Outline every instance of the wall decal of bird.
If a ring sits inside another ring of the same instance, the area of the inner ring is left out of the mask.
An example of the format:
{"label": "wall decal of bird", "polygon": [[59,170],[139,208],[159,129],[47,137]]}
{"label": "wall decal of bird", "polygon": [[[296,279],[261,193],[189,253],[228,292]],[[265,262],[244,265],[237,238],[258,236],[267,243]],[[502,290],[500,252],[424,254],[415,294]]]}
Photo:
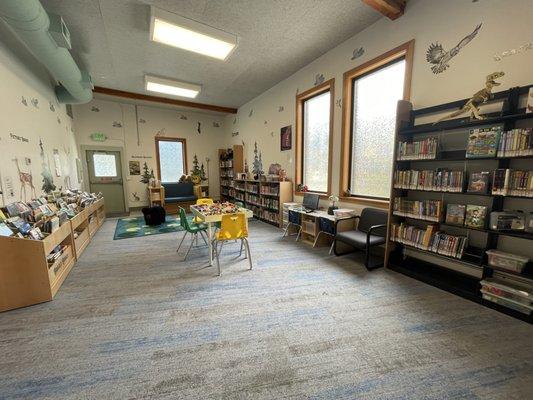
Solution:
{"label": "wall decal of bird", "polygon": [[438,74],[443,72],[450,66],[449,63],[453,57],[455,57],[463,47],[464,47],[477,35],[483,23],[480,23],[474,30],[474,31],[465,37],[454,47],[449,51],[445,51],[442,46],[442,45],[437,42],[430,45],[426,53],[426,59],[430,64],[434,64],[431,68],[434,74]]}

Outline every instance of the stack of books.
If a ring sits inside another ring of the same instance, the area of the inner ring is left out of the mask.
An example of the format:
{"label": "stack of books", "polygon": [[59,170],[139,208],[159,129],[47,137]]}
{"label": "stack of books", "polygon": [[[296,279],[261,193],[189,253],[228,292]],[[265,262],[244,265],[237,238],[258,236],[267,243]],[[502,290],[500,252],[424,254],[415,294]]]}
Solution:
{"label": "stack of books", "polygon": [[431,137],[420,141],[412,142],[399,142],[397,152],[398,156],[397,157],[398,160],[412,160],[431,159],[435,159],[437,154],[438,144],[438,137]]}
{"label": "stack of books", "polygon": [[428,225],[425,229],[403,224],[393,224],[391,227],[391,240],[397,242],[411,246],[420,249],[460,259],[467,244],[467,237],[451,235],[438,231],[436,225]]}
{"label": "stack of books", "polygon": [[394,178],[394,187],[400,189],[409,189],[431,191],[462,192],[463,188],[463,181],[464,171],[454,171],[444,168],[440,168],[435,170],[421,170],[423,171],[413,170],[395,171]]}
{"label": "stack of books", "polygon": [[393,209],[393,214],[395,215],[430,221],[439,222],[441,218],[443,206],[442,201],[438,200],[411,200],[402,197],[394,198]]}
{"label": "stack of books", "polygon": [[511,157],[528,156],[533,155],[533,128],[522,129],[518,128],[503,133],[498,148],[498,157]]}
{"label": "stack of books", "polygon": [[493,175],[492,190],[492,195],[533,197],[533,171],[502,169],[495,170]]}

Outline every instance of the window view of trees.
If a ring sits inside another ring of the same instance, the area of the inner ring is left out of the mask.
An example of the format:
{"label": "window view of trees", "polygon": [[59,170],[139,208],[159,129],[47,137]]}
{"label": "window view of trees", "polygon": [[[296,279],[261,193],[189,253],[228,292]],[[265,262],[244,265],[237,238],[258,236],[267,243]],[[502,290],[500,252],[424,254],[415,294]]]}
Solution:
{"label": "window view of trees", "polygon": [[354,195],[383,198],[389,198],[391,176],[397,101],[403,98],[405,70],[405,60],[402,59],[361,77],[353,80],[353,114],[350,187],[350,193]]}
{"label": "window view of trees", "polygon": [[160,140],[158,143],[158,153],[160,169],[160,178],[162,182],[178,182],[181,176],[185,173],[184,168],[184,152],[183,143],[179,141],[164,141]]}
{"label": "window view of trees", "polygon": [[328,91],[305,101],[303,114],[304,118],[303,125],[303,179],[302,183],[307,186],[310,191],[319,192],[327,192],[328,188],[328,166],[329,144],[330,114],[330,92]]}

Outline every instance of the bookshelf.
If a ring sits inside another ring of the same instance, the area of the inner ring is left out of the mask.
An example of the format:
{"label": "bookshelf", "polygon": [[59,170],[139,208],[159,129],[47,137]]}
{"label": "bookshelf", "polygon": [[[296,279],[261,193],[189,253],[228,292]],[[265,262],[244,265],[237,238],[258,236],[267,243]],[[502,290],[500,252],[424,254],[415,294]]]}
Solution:
{"label": "bookshelf", "polygon": [[[100,199],[91,204],[71,219],[61,225],[58,229],[41,240],[35,240],[24,238],[0,236],[0,251],[2,258],[0,265],[0,312],[36,304],[52,300],[59,290],[77,260],[90,242],[91,238],[101,226],[105,219],[105,208],[104,199]],[[47,256],[59,245],[65,246],[61,254],[51,265],[47,261]]]}
{"label": "bookshelf", "polygon": [[[233,189],[233,178],[239,173],[244,171],[244,160],[243,145],[235,145],[231,148],[227,149],[219,149],[218,153],[219,157],[219,171],[220,193],[220,201],[234,201],[235,192]],[[230,149],[232,152],[230,157],[227,156]]]}
{"label": "bookshelf", "polygon": [[[470,129],[500,127],[503,133],[516,128],[531,127],[533,113],[526,114],[524,108],[519,108],[520,101],[532,85],[498,92],[491,101],[491,111],[497,108],[496,102],[503,102],[502,111],[485,114],[486,120],[471,120],[469,116],[440,122],[416,124],[417,119],[427,119],[436,113],[450,113],[465,103],[467,99],[415,110],[410,102],[401,100],[398,104],[387,238],[385,257],[385,265],[391,269],[531,323],[532,317],[500,304],[486,300],[482,297],[480,281],[486,278],[510,279],[533,286],[533,266],[530,260],[521,274],[488,265],[486,251],[499,248],[502,241],[505,246],[526,249],[532,245],[533,234],[528,232],[498,231],[489,228],[490,212],[511,209],[521,209],[527,213],[533,211],[533,198],[515,191],[510,195],[493,194],[490,190],[486,193],[471,193],[466,191],[469,174],[475,171],[490,171],[490,183],[496,169],[532,170],[533,155],[521,154],[510,155],[499,151],[495,156],[471,158],[467,156],[466,146]],[[484,227],[472,227],[445,223],[446,204],[478,205],[487,207]],[[459,181],[448,187],[416,187],[409,179],[409,171],[423,171],[445,169],[452,171],[462,171]],[[451,254],[445,251],[438,252],[432,251],[424,244],[431,235],[423,236],[429,225],[435,225],[435,230],[454,237],[466,237],[467,241],[462,253]],[[398,209],[398,198],[406,202],[439,202],[439,207],[431,217],[413,215]],[[418,242],[403,239],[396,234],[402,222],[404,226],[414,227],[415,234],[406,238],[417,238]],[[421,158],[412,157],[411,152],[415,146],[416,150],[424,149]],[[438,141],[437,148],[435,152],[429,139]],[[425,146],[411,143],[427,141]],[[518,201],[521,208],[517,207],[514,201]]]}
{"label": "bookshelf", "polygon": [[252,210],[255,218],[281,228],[283,221],[283,203],[292,201],[292,182],[285,181],[281,182],[277,181],[255,180],[244,180],[234,179],[234,200],[239,201],[244,203],[246,208]]}

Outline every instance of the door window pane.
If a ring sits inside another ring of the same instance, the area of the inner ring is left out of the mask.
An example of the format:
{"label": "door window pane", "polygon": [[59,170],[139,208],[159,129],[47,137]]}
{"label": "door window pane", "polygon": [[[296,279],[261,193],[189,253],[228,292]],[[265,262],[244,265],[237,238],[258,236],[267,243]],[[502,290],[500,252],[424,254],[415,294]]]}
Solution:
{"label": "door window pane", "polygon": [[116,160],[115,155],[111,154],[97,153],[93,153],[94,175],[96,177],[117,177]]}
{"label": "door window pane", "polygon": [[350,194],[355,195],[388,198],[390,193],[390,183],[391,177],[397,102],[403,98],[405,67],[405,60],[402,59],[367,75],[354,79],[353,84],[353,113],[351,165]]}
{"label": "door window pane", "polygon": [[304,101],[304,108],[303,135],[303,184],[308,186],[309,190],[315,192],[327,192],[328,188],[328,167],[329,145],[330,111],[330,93],[329,91]]}
{"label": "door window pane", "polygon": [[162,182],[178,182],[181,176],[185,173],[184,168],[184,152],[183,143],[180,141],[166,141],[158,140],[159,152],[160,178]]}

